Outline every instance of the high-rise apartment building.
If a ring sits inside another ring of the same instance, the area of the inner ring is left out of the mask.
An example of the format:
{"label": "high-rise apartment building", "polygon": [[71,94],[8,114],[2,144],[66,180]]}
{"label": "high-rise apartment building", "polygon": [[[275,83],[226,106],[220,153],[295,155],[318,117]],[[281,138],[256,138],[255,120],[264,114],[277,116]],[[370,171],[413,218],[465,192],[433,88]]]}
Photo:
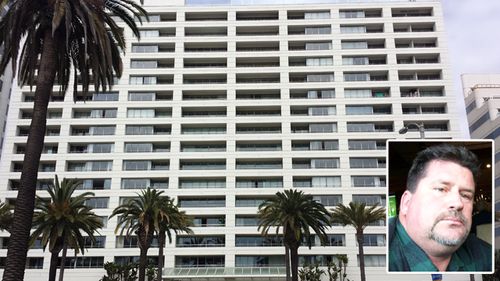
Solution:
{"label": "high-rise apartment building", "polygon": [[[463,74],[462,79],[463,93],[464,93],[467,116],[471,138],[482,139],[482,138],[495,140],[495,187],[495,197],[497,201],[495,204],[495,210],[500,211],[500,202],[498,201],[500,197],[500,106],[500,74]],[[496,242],[500,244],[500,225],[497,225],[495,229]]]}
{"label": "high-rise apartment building", "polygon": [[[38,187],[42,196],[54,176],[83,179],[82,190],[92,190],[96,197],[88,202],[105,221],[106,226],[84,256],[68,254],[66,277],[70,280],[98,280],[104,273],[103,262],[129,263],[138,259],[137,239],[115,234],[116,218],[107,219],[114,208],[147,186],[163,190],[194,218],[194,235],[178,235],[166,249],[164,278],[172,280],[237,278],[244,276],[261,279],[283,278],[283,248],[279,237],[262,238],[257,230],[257,206],[278,191],[293,188],[305,191],[329,208],[354,201],[386,205],[386,140],[393,138],[419,138],[416,128],[403,136],[398,134],[399,129],[412,123],[424,124],[427,138],[458,138],[460,134],[444,33],[440,1],[333,1],[329,4],[270,4],[254,5],[247,3],[196,3],[189,1],[145,1],[151,19],[141,27],[142,38],[139,42],[125,29],[128,44],[123,75],[110,93],[91,93],[89,97],[67,95],[63,97],[54,92],[49,108],[44,152],[41,158]],[[0,166],[0,199],[15,203],[34,98],[28,88],[16,88],[12,94],[5,145]],[[318,261],[323,266],[338,253],[349,257],[348,278],[359,280],[358,251],[353,228],[334,226],[329,232],[328,246],[300,247],[301,263]],[[368,280],[402,280],[402,276],[386,275],[386,230],[384,220],[365,228],[365,260]],[[44,253],[37,244],[29,253],[27,278],[42,278],[48,273],[49,253]],[[5,257],[8,234],[2,233],[0,256]],[[158,247],[148,250],[153,260],[158,253]],[[421,276],[411,275],[403,280],[423,280]]]}

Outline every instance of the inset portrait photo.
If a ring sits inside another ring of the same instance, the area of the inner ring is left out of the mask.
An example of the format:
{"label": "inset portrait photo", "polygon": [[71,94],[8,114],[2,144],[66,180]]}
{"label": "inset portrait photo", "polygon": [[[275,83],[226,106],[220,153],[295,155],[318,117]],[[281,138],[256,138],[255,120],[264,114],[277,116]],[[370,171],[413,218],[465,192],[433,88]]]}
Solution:
{"label": "inset portrait photo", "polygon": [[493,272],[494,242],[494,214],[492,208],[494,200],[493,169],[493,140],[389,140],[387,145],[388,149],[388,212],[388,240],[387,267],[389,273],[413,272],[424,273],[464,272],[482,274]]}

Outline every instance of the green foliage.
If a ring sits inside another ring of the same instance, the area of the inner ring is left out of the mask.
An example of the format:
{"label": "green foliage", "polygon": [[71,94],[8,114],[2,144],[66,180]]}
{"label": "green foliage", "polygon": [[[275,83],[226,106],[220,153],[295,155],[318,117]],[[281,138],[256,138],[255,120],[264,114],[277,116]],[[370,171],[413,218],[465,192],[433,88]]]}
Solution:
{"label": "green foliage", "polygon": [[303,268],[299,270],[298,274],[301,281],[321,281],[321,276],[325,273],[324,270],[320,269],[318,264],[314,265],[310,264],[308,265],[304,265],[304,267]]}
{"label": "green foliage", "polygon": [[104,264],[104,268],[106,271],[106,275],[101,278],[100,281],[137,281],[137,264],[134,263],[132,264],[119,265],[112,262],[107,262]]}
{"label": "green foliage", "polygon": [[94,213],[91,208],[85,205],[85,201],[94,196],[92,192],[85,192],[73,197],[73,193],[76,189],[80,182],[76,180],[64,179],[59,183],[57,175],[55,176],[55,185],[50,186],[47,191],[50,197],[49,200],[39,197],[37,199],[36,210],[33,219],[33,228],[35,229],[31,236],[31,244],[40,236],[44,250],[48,245],[50,251],[61,249],[65,245],[75,250],[75,253],[84,252],[85,246],[84,232],[93,241],[95,241],[94,233],[103,226],[101,218]]}
{"label": "green foliage", "polygon": [[4,230],[9,231],[11,225],[13,220],[13,217],[12,208],[9,204],[0,202],[0,230]]}
{"label": "green foliage", "polygon": [[348,259],[346,255],[334,255],[337,259],[337,263],[333,262],[333,261],[328,263],[327,268],[328,281],[350,281],[347,277],[346,269],[348,263]]}
{"label": "green foliage", "polygon": [[148,281],[158,280],[157,279],[158,273],[158,270],[154,265],[150,264],[146,270],[146,276]]}

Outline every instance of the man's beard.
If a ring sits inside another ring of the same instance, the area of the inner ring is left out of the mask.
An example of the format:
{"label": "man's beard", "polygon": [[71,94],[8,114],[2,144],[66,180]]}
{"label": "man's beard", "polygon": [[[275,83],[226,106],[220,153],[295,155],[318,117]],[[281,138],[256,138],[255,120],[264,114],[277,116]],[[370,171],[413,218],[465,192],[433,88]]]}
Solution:
{"label": "man's beard", "polygon": [[444,246],[453,247],[461,245],[466,239],[469,233],[470,229],[467,229],[463,236],[455,239],[438,234],[435,230],[435,228],[440,221],[446,218],[452,217],[459,220],[464,226],[468,226],[468,221],[462,213],[455,210],[453,210],[441,214],[437,217],[431,229],[428,234],[428,238],[435,241],[440,244]]}

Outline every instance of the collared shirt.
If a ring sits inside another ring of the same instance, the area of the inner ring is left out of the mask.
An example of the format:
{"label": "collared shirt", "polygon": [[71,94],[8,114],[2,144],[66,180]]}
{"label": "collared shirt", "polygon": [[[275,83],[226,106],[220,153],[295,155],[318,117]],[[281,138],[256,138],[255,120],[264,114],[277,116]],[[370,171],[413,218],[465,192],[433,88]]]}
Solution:
{"label": "collared shirt", "polygon": [[[424,251],[411,239],[402,225],[396,219],[394,233],[389,245],[389,271],[435,272],[439,271]],[[470,234],[466,240],[452,256],[446,271],[468,271],[475,272],[484,271],[491,271],[492,261],[492,256],[491,245]]]}

